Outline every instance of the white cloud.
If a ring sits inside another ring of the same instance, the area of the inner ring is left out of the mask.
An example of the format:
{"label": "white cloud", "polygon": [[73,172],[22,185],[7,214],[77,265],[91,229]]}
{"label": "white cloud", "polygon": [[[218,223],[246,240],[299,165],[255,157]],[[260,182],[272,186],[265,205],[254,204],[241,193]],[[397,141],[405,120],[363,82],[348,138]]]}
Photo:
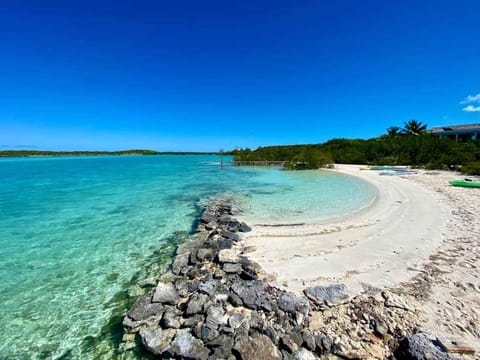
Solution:
{"label": "white cloud", "polygon": [[[470,95],[466,97],[462,102],[461,100],[461,104],[471,103],[473,102],[478,103],[476,102],[480,103],[480,93],[479,93],[475,95]],[[467,109],[466,111],[468,111]]]}
{"label": "white cloud", "polygon": [[480,112],[480,106],[475,106],[469,105],[462,109],[462,110],[466,112]]}

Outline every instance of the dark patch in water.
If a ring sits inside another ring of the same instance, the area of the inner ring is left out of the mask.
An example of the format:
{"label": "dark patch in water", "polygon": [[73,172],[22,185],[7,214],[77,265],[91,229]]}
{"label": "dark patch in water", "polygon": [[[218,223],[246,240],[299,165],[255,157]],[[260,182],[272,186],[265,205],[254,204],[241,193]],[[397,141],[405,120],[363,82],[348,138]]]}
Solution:
{"label": "dark patch in water", "polygon": [[[127,289],[145,279],[150,278],[158,279],[163,273],[169,269],[177,248],[179,244],[187,240],[194,232],[200,220],[203,210],[197,203],[193,215],[195,215],[195,220],[188,231],[176,231],[161,244],[161,246],[153,251],[151,256],[144,260],[144,264],[140,270],[133,275],[131,279],[122,286],[125,290],[116,293],[108,303],[104,305],[105,308],[112,309],[112,315],[109,321],[101,328],[101,333],[97,336],[88,336],[83,339],[79,349],[82,354],[91,354],[95,358],[108,356],[112,359],[122,359],[124,353],[119,350],[124,332],[122,322],[125,313],[133,304],[137,297],[130,295]],[[137,336],[136,340],[138,345],[135,349],[129,350],[136,359],[154,359],[153,355],[145,350],[140,344]],[[61,358],[66,359],[72,358],[72,350],[68,350]],[[119,276],[116,272],[108,276],[112,279]],[[158,264],[160,264],[166,265],[159,270]],[[140,258],[140,254],[134,253],[129,255],[135,255]],[[109,344],[107,348],[104,343]]]}
{"label": "dark patch in water", "polygon": [[106,280],[110,282],[114,282],[114,281],[118,280],[118,279],[120,275],[119,273],[112,273],[107,276]]}

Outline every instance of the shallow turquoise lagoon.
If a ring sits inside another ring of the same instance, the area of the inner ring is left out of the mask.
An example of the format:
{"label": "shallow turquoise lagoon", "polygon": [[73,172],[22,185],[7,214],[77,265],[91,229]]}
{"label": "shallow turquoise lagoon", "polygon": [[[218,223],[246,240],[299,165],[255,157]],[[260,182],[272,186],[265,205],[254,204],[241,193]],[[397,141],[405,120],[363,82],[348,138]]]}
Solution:
{"label": "shallow turquoise lagoon", "polygon": [[322,171],[288,172],[277,169],[256,168],[220,167],[218,156],[119,156],[115,157],[76,157],[0,158],[0,308],[0,358],[14,359],[87,358],[128,358],[140,355],[117,350],[120,333],[119,320],[136,293],[134,284],[152,274],[165,271],[177,243],[186,239],[191,232],[203,205],[210,197],[220,194],[229,194],[237,197],[246,217],[262,223],[277,222],[286,223],[334,217],[352,213],[369,203],[374,196],[374,188],[352,177]]}

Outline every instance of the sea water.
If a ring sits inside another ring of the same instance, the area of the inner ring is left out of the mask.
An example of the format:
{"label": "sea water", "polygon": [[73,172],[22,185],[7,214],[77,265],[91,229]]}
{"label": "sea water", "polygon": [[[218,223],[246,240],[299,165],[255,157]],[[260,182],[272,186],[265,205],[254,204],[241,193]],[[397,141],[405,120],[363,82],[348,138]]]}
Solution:
{"label": "sea water", "polygon": [[188,238],[201,212],[202,205],[214,196],[227,194],[237,198],[245,217],[261,223],[290,223],[335,217],[353,213],[370,203],[375,193],[370,185],[355,178],[326,171],[283,171],[277,168],[261,168],[220,166],[220,161],[230,159],[213,156],[163,156],[44,157],[0,159],[0,359],[107,358],[139,358],[141,354],[120,351],[121,319],[126,309],[141,291],[136,284],[151,275],[166,271],[178,243]]}

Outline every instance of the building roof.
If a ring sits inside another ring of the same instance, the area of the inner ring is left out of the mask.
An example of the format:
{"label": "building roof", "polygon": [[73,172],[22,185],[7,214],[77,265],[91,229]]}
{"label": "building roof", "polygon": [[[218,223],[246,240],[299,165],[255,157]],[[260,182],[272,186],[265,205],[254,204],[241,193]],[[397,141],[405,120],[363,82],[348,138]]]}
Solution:
{"label": "building roof", "polygon": [[480,131],[480,123],[476,123],[474,124],[455,125],[449,126],[445,126],[433,127],[429,130],[433,133],[448,132],[457,132]]}

